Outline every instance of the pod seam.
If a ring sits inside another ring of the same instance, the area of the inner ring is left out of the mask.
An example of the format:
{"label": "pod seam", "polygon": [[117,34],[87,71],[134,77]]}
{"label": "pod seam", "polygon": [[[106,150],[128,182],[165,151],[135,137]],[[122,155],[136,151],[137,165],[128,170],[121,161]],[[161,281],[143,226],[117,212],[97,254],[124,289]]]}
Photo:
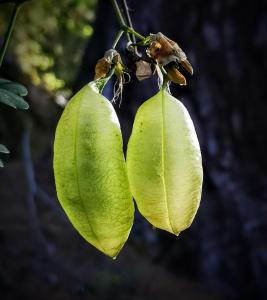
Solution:
{"label": "pod seam", "polygon": [[164,91],[162,88],[161,96],[162,114],[162,155],[162,169],[163,173],[162,180],[164,193],[164,197],[166,205],[167,216],[169,223],[170,227],[174,234],[174,231],[170,218],[168,202],[168,198],[166,186],[165,177],[165,136],[165,110],[164,93],[163,95]]}

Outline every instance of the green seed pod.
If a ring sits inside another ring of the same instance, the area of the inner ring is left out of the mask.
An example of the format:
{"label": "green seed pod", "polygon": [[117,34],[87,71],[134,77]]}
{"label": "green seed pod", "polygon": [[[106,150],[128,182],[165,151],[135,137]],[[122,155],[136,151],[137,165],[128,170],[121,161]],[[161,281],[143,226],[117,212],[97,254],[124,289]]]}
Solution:
{"label": "green seed pod", "polygon": [[129,141],[127,153],[127,169],[130,186],[131,191],[136,201],[139,210],[144,217],[154,226],[177,235],[191,225],[200,203],[203,174],[200,148],[194,126],[188,112],[181,102],[176,99],[164,90],[160,90],[157,94],[143,104],[139,109],[136,115],[131,136]]}
{"label": "green seed pod", "polygon": [[112,105],[105,97],[101,95],[93,82],[81,89],[68,103],[57,126],[54,148],[54,169],[57,194],[62,206],[73,225],[86,240],[108,256],[115,258],[128,238],[133,222],[134,208],[127,177],[126,166],[122,146],[122,138],[118,118]]}

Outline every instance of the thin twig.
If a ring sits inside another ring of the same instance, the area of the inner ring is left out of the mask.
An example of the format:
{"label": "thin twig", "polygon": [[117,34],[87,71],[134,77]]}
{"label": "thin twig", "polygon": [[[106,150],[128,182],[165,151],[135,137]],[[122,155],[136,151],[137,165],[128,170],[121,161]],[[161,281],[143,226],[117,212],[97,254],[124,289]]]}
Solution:
{"label": "thin twig", "polygon": [[112,45],[112,48],[115,49],[118,43],[124,32],[123,30],[120,30],[116,35],[115,39]]}
{"label": "thin twig", "polygon": [[17,3],[19,4],[15,4],[10,21],[8,27],[5,37],[4,43],[3,44],[1,48],[0,55],[0,67],[1,67],[5,54],[10,38],[11,34],[13,30],[17,15],[18,15],[19,9],[21,5],[21,3]]}
{"label": "thin twig", "polygon": [[120,25],[122,30],[125,32],[126,32],[128,41],[131,42],[132,42],[131,39],[130,35],[128,33],[125,29],[126,27],[127,29],[127,25],[123,17],[120,9],[118,4],[116,0],[111,0],[113,7],[117,20],[118,21]]}
{"label": "thin twig", "polygon": [[122,27],[126,26],[126,24],[122,15],[118,4],[116,0],[111,0],[115,14],[120,25]]}
{"label": "thin twig", "polygon": [[[129,27],[133,28],[133,25],[129,11],[129,6],[128,8],[127,1],[125,0],[122,1],[123,5],[123,8],[125,12],[127,22]],[[132,39],[133,43],[136,43],[136,39],[134,34],[132,34]]]}
{"label": "thin twig", "polygon": [[143,40],[145,39],[145,36],[142,35],[137,32],[132,28],[128,27],[124,28],[125,31],[134,35],[140,39]]}
{"label": "thin twig", "polygon": [[146,38],[140,34],[133,29],[132,27],[128,27],[123,17],[118,4],[116,0],[111,0],[116,17],[119,24],[121,28],[127,35],[128,41],[132,43],[131,37],[130,37],[129,33],[137,37],[142,40],[143,40]]}

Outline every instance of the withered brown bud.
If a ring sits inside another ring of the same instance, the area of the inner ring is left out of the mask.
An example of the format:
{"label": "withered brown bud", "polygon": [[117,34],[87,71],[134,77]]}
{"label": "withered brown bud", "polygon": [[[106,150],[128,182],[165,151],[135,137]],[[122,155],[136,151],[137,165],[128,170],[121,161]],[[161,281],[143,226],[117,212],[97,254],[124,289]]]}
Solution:
{"label": "withered brown bud", "polygon": [[191,65],[187,59],[180,62],[180,63],[192,76],[193,74],[193,69]]}
{"label": "withered brown bud", "polygon": [[103,57],[97,61],[97,63],[95,67],[95,73],[94,80],[106,77],[111,67],[111,63],[110,63]]}
{"label": "withered brown bud", "polygon": [[136,74],[135,74],[138,80],[141,81],[147,79],[152,76],[152,71],[149,63],[145,61],[141,60],[140,60],[136,62]]}
{"label": "withered brown bud", "polygon": [[177,68],[174,65],[166,68],[168,78],[173,82],[182,86],[187,85],[186,78],[181,74]]}
{"label": "withered brown bud", "polygon": [[176,62],[181,63],[184,68],[191,74],[193,74],[193,69],[191,65],[187,59],[186,55],[183,51],[178,45],[177,43],[168,38],[160,32],[159,33],[151,35],[151,39],[150,46],[147,50],[147,54],[152,58],[157,61],[159,65],[164,66],[170,63],[171,62]]}
{"label": "withered brown bud", "polygon": [[116,71],[120,70],[121,69],[123,73],[123,67],[124,69],[120,55],[116,50],[112,49],[106,51],[103,58],[99,59],[95,67],[95,73],[94,80],[99,79],[106,77],[110,69],[113,64],[116,65]]}

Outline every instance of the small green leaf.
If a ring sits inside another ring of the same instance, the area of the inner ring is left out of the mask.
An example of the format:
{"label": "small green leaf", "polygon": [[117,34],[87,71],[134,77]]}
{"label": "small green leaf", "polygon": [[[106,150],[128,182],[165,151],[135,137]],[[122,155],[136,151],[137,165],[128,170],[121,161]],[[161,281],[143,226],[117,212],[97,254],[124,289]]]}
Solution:
{"label": "small green leaf", "polygon": [[[6,148],[7,147],[2,144],[0,144],[0,153],[8,154],[11,152]],[[0,168],[3,168],[4,166],[3,162],[0,158]]]}
{"label": "small green leaf", "polygon": [[3,89],[7,90],[19,96],[23,97],[27,96],[28,92],[26,88],[22,85],[18,83],[14,82],[4,79],[0,79],[0,88]]}
{"label": "small green leaf", "polygon": [[110,70],[105,78],[101,78],[96,80],[92,83],[97,89],[102,95],[102,93],[104,88],[107,83],[110,79],[114,73],[115,69],[115,66],[112,66]]}
{"label": "small green leaf", "polygon": [[0,80],[0,84],[8,83],[12,81],[5,79],[1,78]]}
{"label": "small green leaf", "polygon": [[6,148],[7,147],[2,144],[0,144],[0,152],[5,154],[9,154],[11,152]]}
{"label": "small green leaf", "polygon": [[0,102],[1,102],[16,109],[28,109],[29,107],[28,103],[22,98],[14,93],[11,92],[5,89],[0,88]]}

